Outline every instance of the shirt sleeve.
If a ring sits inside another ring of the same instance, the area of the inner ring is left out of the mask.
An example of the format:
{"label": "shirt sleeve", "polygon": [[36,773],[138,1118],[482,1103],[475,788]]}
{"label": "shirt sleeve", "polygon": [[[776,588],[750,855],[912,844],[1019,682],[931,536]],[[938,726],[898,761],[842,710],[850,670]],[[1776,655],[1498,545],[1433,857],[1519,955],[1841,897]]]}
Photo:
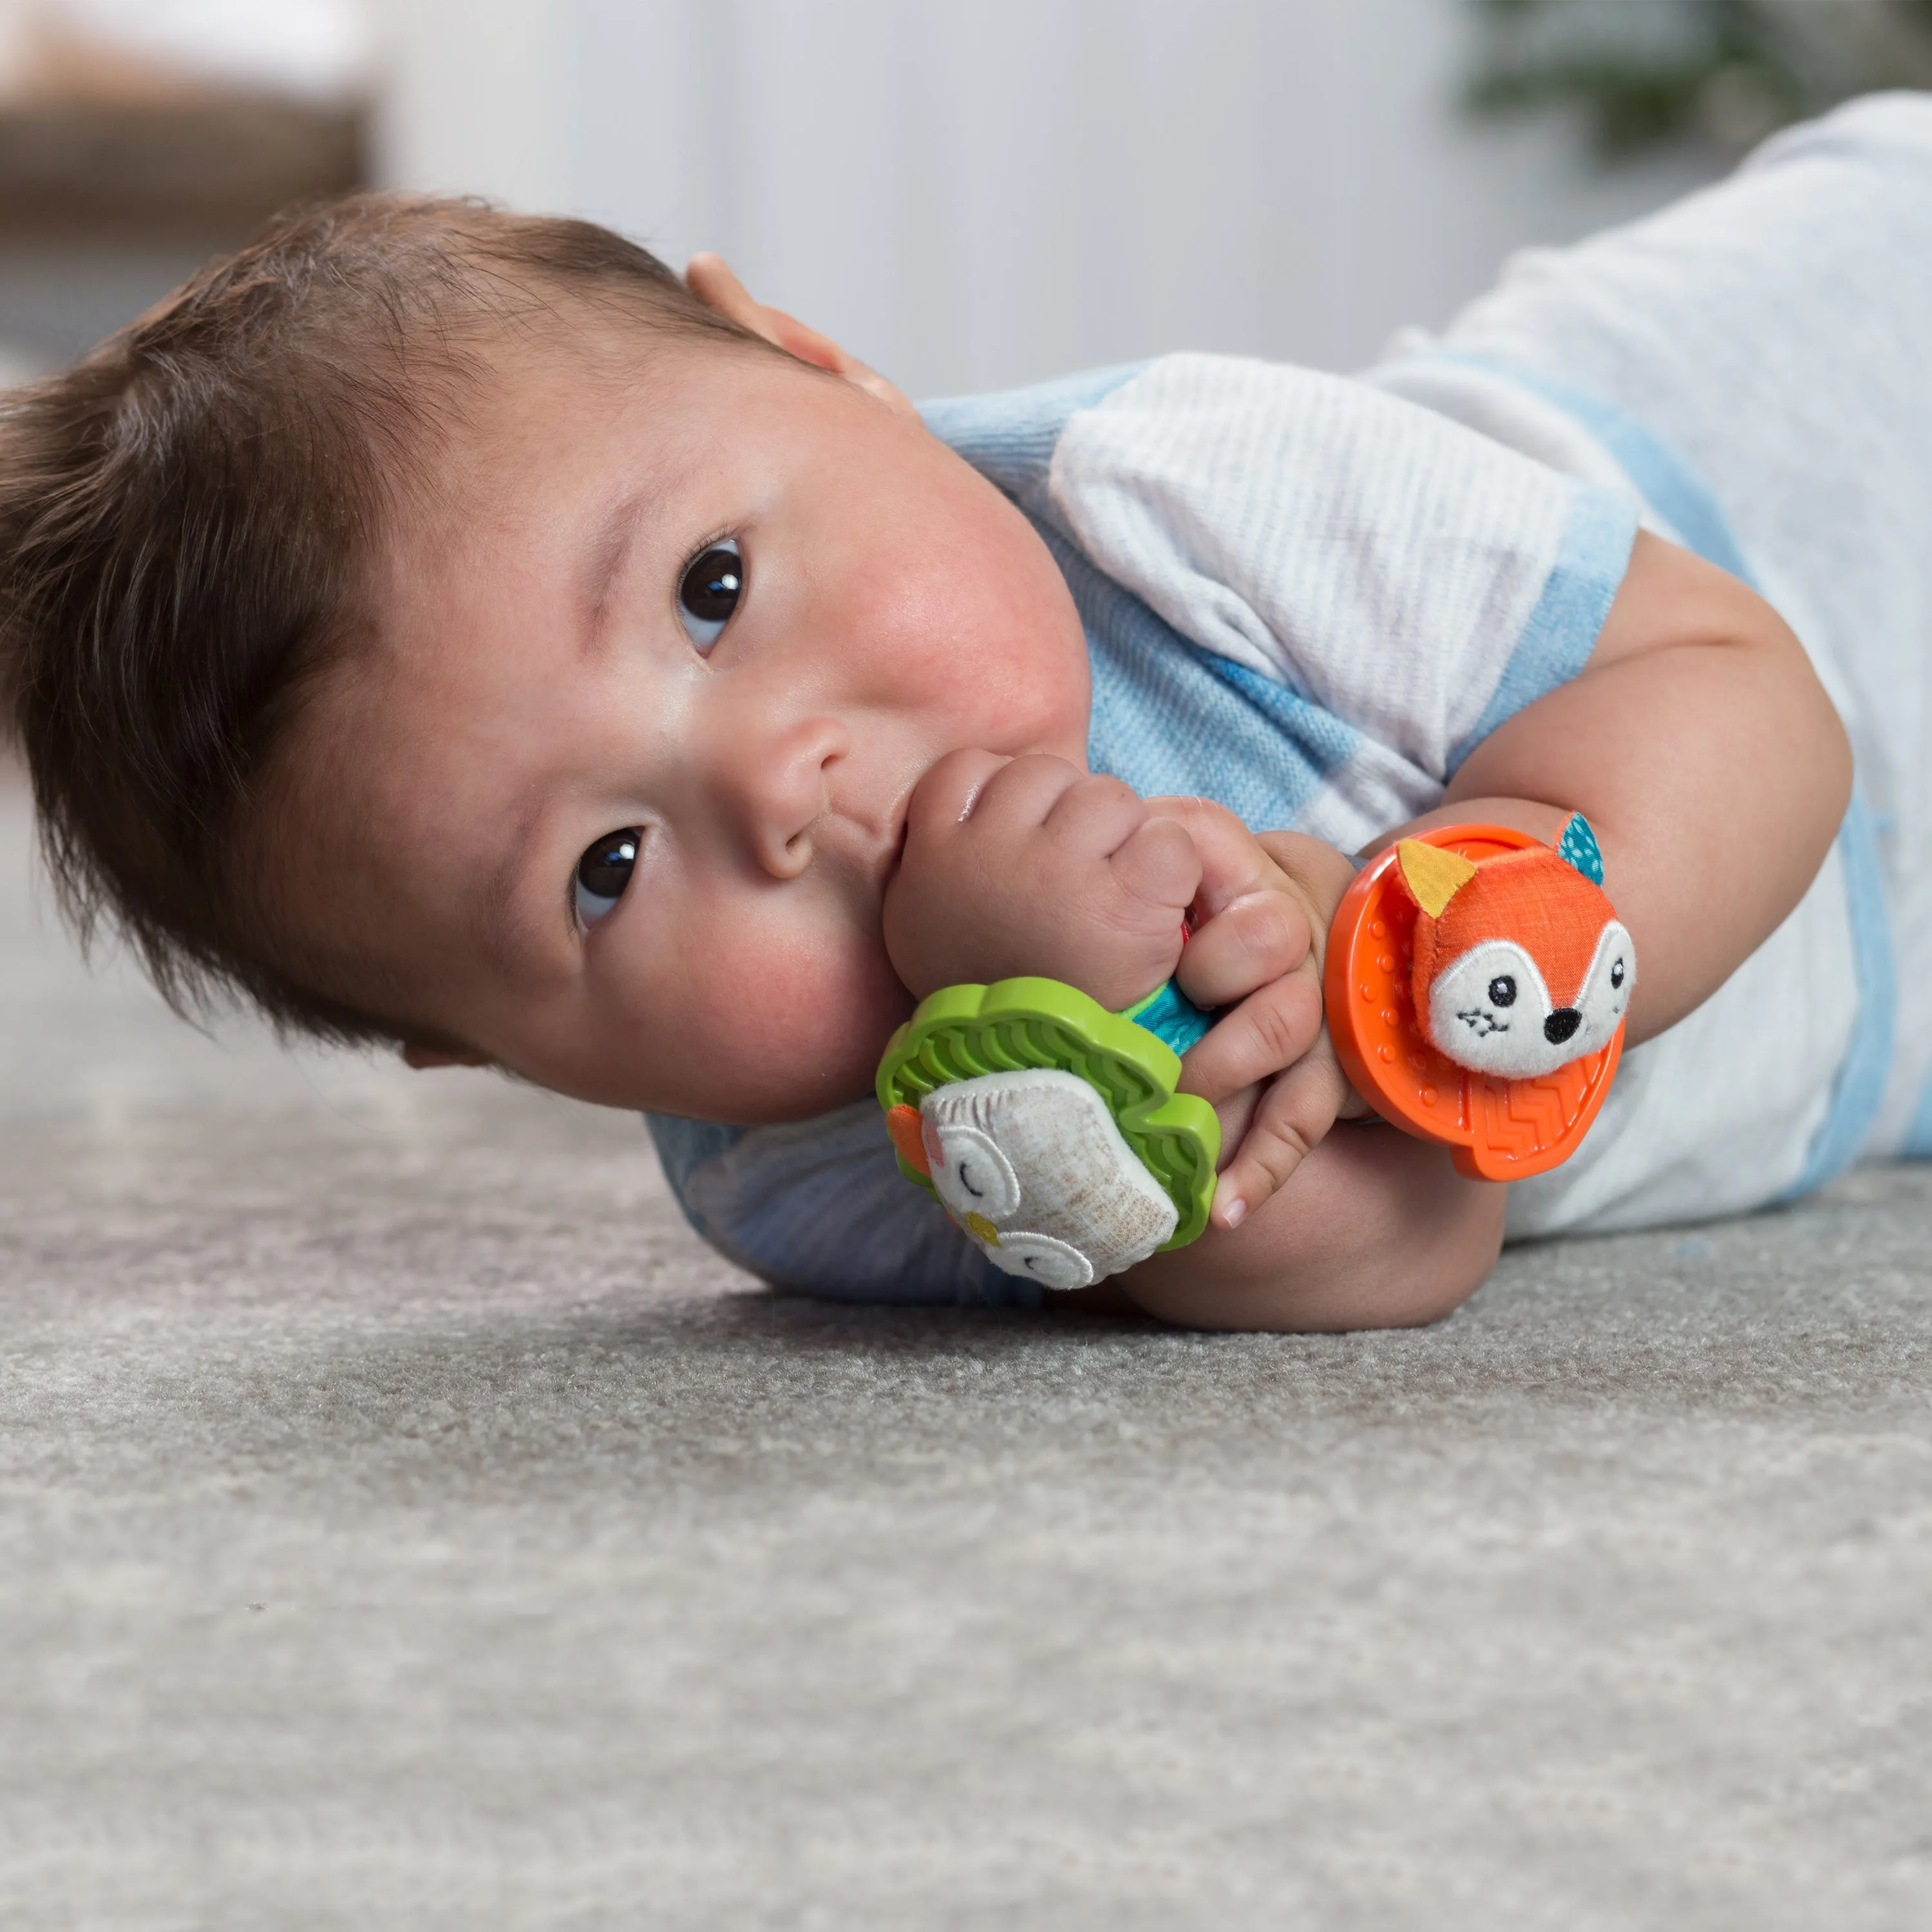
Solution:
{"label": "shirt sleeve", "polygon": [[746,1129],[660,1115],[645,1115],[670,1190],[693,1228],[727,1258],[779,1289],[835,1300],[878,1304],[1039,1306],[1039,1287],[993,1268],[948,1220],[938,1202],[900,1174],[878,1106],[868,1100],[806,1121]]}
{"label": "shirt sleeve", "polygon": [[1438,784],[1489,731],[1583,668],[1628,567],[1639,510],[1625,495],[1565,475],[1430,410],[1359,382],[1284,365],[1210,356],[1173,356],[1154,362],[1069,420],[1053,453],[1044,512],[1094,562],[1197,645],[1282,682]]}

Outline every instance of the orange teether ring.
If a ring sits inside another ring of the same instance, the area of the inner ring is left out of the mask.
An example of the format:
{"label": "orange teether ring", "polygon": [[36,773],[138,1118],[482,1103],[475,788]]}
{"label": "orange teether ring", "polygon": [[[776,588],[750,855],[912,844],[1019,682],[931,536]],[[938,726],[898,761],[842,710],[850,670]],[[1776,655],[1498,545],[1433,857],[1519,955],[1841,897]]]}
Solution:
{"label": "orange teether ring", "polygon": [[[1607,1047],[1540,1077],[1508,1082],[1463,1069],[1438,1052],[1421,1032],[1411,993],[1411,949],[1417,909],[1394,878],[1398,854],[1393,846],[1363,869],[1342,898],[1330,928],[1324,970],[1324,1002],[1331,1037],[1344,1070],[1359,1092],[1385,1118],[1407,1132],[1452,1148],[1455,1167],[1468,1177],[1502,1182],[1528,1178],[1555,1168],[1575,1151],[1600,1108],[1619,1060],[1624,1032],[1621,1024]],[[1473,824],[1440,827],[1416,836],[1475,862],[1542,842],[1510,827]]]}

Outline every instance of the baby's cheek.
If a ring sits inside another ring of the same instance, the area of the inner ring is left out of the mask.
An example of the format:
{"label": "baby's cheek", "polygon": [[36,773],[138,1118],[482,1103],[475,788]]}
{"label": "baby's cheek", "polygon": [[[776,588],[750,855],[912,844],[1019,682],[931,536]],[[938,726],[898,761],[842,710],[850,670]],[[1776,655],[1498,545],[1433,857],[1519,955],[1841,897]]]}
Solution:
{"label": "baby's cheek", "polygon": [[710,1118],[750,1123],[802,1118],[870,1095],[879,1056],[894,1028],[910,1012],[912,1003],[877,948],[828,941],[745,947],[732,954],[686,959],[681,997],[668,1003],[658,1040],[665,1058],[659,1074],[682,1092],[681,1110]]}

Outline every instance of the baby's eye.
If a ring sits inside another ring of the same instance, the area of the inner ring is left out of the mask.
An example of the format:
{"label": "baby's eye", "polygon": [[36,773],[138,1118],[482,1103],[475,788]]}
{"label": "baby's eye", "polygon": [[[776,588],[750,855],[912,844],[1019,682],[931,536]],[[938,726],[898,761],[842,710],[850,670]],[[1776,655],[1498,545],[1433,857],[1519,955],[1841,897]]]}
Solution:
{"label": "baby's eye", "polygon": [[1502,975],[1494,977],[1488,985],[1489,1000],[1496,1007],[1506,1008],[1514,1004],[1517,996],[1516,982],[1512,976]]}
{"label": "baby's eye", "polygon": [[587,930],[614,908],[629,882],[634,867],[640,836],[640,828],[630,828],[610,833],[592,844],[581,856],[575,874],[574,899],[578,917]]}
{"label": "baby's eye", "polygon": [[734,612],[743,586],[744,572],[741,554],[736,539],[726,539],[707,548],[687,566],[680,584],[677,601],[680,619],[694,646],[704,651],[714,644]]}

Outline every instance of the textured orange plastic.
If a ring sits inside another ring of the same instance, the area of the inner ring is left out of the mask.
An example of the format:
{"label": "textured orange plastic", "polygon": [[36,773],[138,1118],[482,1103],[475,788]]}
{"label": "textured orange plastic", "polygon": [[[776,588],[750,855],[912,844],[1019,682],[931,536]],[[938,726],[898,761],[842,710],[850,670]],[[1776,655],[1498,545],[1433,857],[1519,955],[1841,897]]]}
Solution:
{"label": "textured orange plastic", "polygon": [[902,1102],[890,1108],[885,1116],[888,1134],[900,1159],[920,1173],[930,1177],[929,1162],[923,1145],[922,1117],[917,1108]]}
{"label": "textured orange plastic", "polygon": [[[1623,1048],[1622,1025],[1606,1048],[1538,1078],[1507,1081],[1468,1071],[1439,1053],[1420,1030],[1411,994],[1412,944],[1417,910],[1394,876],[1398,854],[1393,846],[1362,870],[1342,901],[1330,928],[1324,974],[1324,1000],[1331,1037],[1346,1072],[1361,1095],[1386,1119],[1408,1132],[1451,1148],[1455,1166],[1466,1175],[1498,1182],[1529,1178],[1560,1165],[1580,1144],[1606,1098]],[[1475,862],[1541,842],[1515,829],[1484,824],[1438,827],[1416,836]]]}

